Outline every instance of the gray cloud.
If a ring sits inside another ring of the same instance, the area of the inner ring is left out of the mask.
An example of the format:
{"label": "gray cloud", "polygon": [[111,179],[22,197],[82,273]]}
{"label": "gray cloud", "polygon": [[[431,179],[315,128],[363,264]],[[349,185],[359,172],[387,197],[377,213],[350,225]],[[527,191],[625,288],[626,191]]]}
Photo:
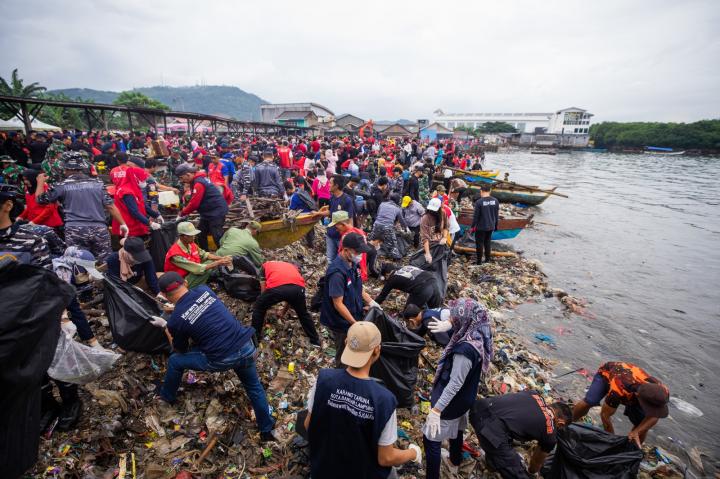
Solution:
{"label": "gray cloud", "polygon": [[720,4],[717,0],[677,1],[612,0],[601,2],[554,1],[536,2],[419,1],[311,2],[273,1],[137,1],[83,0],[73,1],[5,0],[0,26],[3,77],[16,66],[27,81],[37,81],[50,88],[79,87],[120,90],[137,86],[211,84],[234,85],[272,101],[316,101],[336,111],[376,118],[428,118],[437,107],[449,111],[546,111],[569,106],[583,106],[596,114],[598,120],[650,120],[689,121],[720,116],[720,34]]}

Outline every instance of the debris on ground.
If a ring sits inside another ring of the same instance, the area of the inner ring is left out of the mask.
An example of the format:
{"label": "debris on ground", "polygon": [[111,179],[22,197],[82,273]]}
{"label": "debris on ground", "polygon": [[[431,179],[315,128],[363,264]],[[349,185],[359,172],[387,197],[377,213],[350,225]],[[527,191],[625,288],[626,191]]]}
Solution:
{"label": "debris on ground", "polygon": [[[125,477],[153,479],[204,477],[241,478],[307,477],[309,472],[307,443],[296,435],[296,414],[306,407],[307,394],[320,368],[332,367],[335,353],[329,333],[317,323],[325,348],[313,348],[307,340],[292,310],[284,314],[282,304],[268,311],[257,358],[257,369],[275,419],[278,441],[261,443],[250,403],[235,372],[186,371],[176,404],[171,406],[154,399],[152,393],[166,371],[167,356],[124,352],[114,345],[112,349],[122,354],[112,370],[81,389],[84,411],[77,428],[68,432],[56,431],[41,440],[39,458],[32,474],[38,477],[82,477],[87,479],[115,477],[122,468]],[[554,294],[548,285],[540,263],[519,255],[499,258],[490,263],[475,265],[472,257],[453,256],[449,269],[447,301],[464,295],[486,303],[494,320],[495,357],[479,393],[486,396],[535,389],[550,397],[553,393],[552,361],[528,350],[500,308],[513,308],[526,301]],[[410,443],[422,444],[422,428],[428,410],[433,377],[442,349],[430,341],[420,356],[414,406],[398,410],[398,434],[401,448]],[[264,251],[268,260],[295,261],[302,265],[309,302],[326,267],[323,227],[316,225],[316,243],[310,249],[302,241],[281,249]],[[640,477],[682,478],[683,461],[666,452],[659,453],[647,446]],[[444,466],[445,477],[494,477],[487,469],[475,434],[469,427],[463,454],[465,459],[456,476]],[[83,305],[94,312],[89,320],[100,342],[109,347],[113,342],[101,301]],[[233,314],[249,325],[251,304],[228,296],[218,285],[211,285]],[[382,304],[386,312],[397,316],[405,306],[405,294],[394,294]],[[398,470],[401,478],[423,478],[425,470],[411,464]],[[383,284],[372,278],[367,285],[371,295],[377,295]],[[518,447],[518,452],[528,461],[530,448]],[[690,460],[696,464],[700,453],[692,453]]]}

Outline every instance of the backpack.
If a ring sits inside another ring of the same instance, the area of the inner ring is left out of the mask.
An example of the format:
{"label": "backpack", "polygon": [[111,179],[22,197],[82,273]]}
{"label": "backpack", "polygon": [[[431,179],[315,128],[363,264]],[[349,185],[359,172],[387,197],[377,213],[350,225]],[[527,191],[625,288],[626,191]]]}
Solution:
{"label": "backpack", "polygon": [[312,198],[308,192],[304,190],[298,189],[295,193],[301,201],[306,208],[312,211],[316,211],[318,208],[316,201]]}

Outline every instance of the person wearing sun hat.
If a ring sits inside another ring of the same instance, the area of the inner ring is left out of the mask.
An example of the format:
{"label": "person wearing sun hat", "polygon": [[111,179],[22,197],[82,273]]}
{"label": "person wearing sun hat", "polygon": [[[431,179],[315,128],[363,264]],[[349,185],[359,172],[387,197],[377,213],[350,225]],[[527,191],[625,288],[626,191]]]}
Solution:
{"label": "person wearing sun hat", "polygon": [[648,374],[645,370],[633,364],[624,362],[607,362],[600,367],[595,375],[591,384],[587,391],[584,399],[575,404],[573,411],[573,420],[578,420],[587,414],[592,407],[599,405],[604,398],[600,414],[604,429],[611,433],[615,432],[611,418],[622,403],[624,407],[624,414],[634,426],[628,435],[640,448],[646,437],[648,432],[660,419],[668,416],[669,389],[662,382]]}
{"label": "person wearing sun hat", "polygon": [[363,320],[353,324],[347,331],[346,346],[340,359],[347,369],[324,369],[319,372],[318,377],[308,396],[308,408],[306,417],[298,416],[298,421],[308,433],[310,448],[311,478],[338,477],[338,470],[344,478],[386,478],[392,473],[392,468],[413,461],[421,465],[422,455],[419,447],[413,443],[405,451],[394,447],[397,437],[396,399],[390,391],[370,377],[370,367],[379,359],[381,351],[381,333],[375,324]]}
{"label": "person wearing sun hat", "polygon": [[122,248],[118,251],[111,254],[107,259],[108,273],[123,280],[134,284],[138,282],[141,278],[145,278],[145,282],[152,293],[157,295],[160,291],[158,286],[156,270],[150,254],[145,247],[143,239],[139,237],[128,237],[120,241]]}
{"label": "person wearing sun hat", "polygon": [[233,259],[229,256],[219,256],[203,250],[196,244],[195,240],[200,231],[190,222],[182,222],[177,225],[178,241],[170,247],[165,257],[164,272],[174,271],[185,278],[191,288],[207,282],[213,269],[223,265],[230,265]]}

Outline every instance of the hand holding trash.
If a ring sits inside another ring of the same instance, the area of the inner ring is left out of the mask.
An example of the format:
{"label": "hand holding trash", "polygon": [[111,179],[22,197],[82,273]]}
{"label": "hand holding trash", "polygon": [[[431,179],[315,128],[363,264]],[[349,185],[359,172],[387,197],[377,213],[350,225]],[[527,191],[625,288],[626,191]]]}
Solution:
{"label": "hand holding trash", "polygon": [[167,325],[167,321],[163,318],[159,316],[151,316],[152,319],[151,319],[150,323],[154,326],[158,327],[159,328],[165,328]]}
{"label": "hand holding trash", "polygon": [[442,321],[434,320],[428,323],[428,329],[433,333],[440,333],[449,331],[453,326],[451,320],[444,320]]}
{"label": "hand holding trash", "polygon": [[429,412],[426,420],[426,424],[428,429],[428,438],[431,439],[435,437],[439,434],[441,425],[440,426],[441,421],[440,414],[434,407]]}
{"label": "hand holding trash", "polygon": [[429,253],[425,253],[424,257],[427,263],[432,263],[432,255]]}
{"label": "hand holding trash", "polygon": [[153,230],[157,230],[161,229],[161,224],[157,222],[151,222],[150,224],[150,228]]}
{"label": "hand holding trash", "polygon": [[119,227],[120,232],[122,236],[127,237],[128,237],[129,233],[129,227],[125,224],[121,224]]}
{"label": "hand holding trash", "polygon": [[371,308],[377,308],[382,309],[382,308],[379,303],[378,303],[374,300],[373,300],[367,305]]}
{"label": "hand holding trash", "polygon": [[413,461],[421,467],[422,465],[422,452],[419,446],[415,444],[409,444],[408,449],[414,450],[416,453],[416,457]]}

